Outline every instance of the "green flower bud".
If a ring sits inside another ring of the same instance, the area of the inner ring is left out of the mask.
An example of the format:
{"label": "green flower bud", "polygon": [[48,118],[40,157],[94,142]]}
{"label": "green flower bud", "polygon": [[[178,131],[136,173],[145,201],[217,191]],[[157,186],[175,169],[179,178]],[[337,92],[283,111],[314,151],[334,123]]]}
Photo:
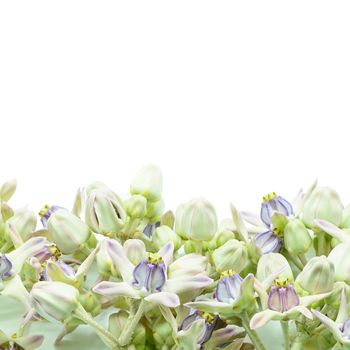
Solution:
{"label": "green flower bud", "polygon": [[236,235],[231,231],[222,231],[218,233],[217,232],[216,239],[216,243],[218,247],[222,246],[223,245],[228,241],[234,239],[236,239]]}
{"label": "green flower bud", "polygon": [[86,203],[85,216],[85,220],[89,227],[95,232],[103,234],[115,233],[120,231],[124,224],[126,216],[126,214],[121,200],[114,199],[110,198],[107,194],[101,191],[96,190],[90,194],[88,198]]}
{"label": "green flower bud", "polygon": [[170,241],[174,242],[174,246],[175,250],[179,249],[181,245],[181,239],[170,227],[163,225],[157,228],[152,236],[152,240],[154,244],[157,249],[161,249],[164,246]]}
{"label": "green flower bud", "polygon": [[138,194],[142,195],[151,201],[156,201],[160,199],[162,191],[162,175],[161,171],[157,166],[153,165],[146,165],[138,172],[132,182],[130,190],[131,194]]}
{"label": "green flower bud", "polygon": [[79,293],[77,289],[70,285],[60,282],[45,281],[43,282],[37,282],[33,287],[30,293],[36,310],[41,316],[47,319],[53,318],[60,321],[63,321],[70,316],[73,311],[77,308],[78,304]]}
{"label": "green flower bud", "polygon": [[15,212],[15,213],[7,222],[7,224],[12,226],[12,227],[21,237],[23,241],[24,241],[28,240],[31,236],[32,232],[35,230],[37,223],[37,218],[34,212],[31,211],[27,209],[22,209]]}
{"label": "green flower bud", "polygon": [[163,320],[159,318],[156,322],[153,328],[153,336],[155,343],[157,349],[171,349],[174,343],[172,335],[172,329],[168,322],[164,322]]}
{"label": "green flower bud", "polygon": [[141,195],[134,195],[125,202],[126,213],[131,217],[134,218],[142,218],[146,215],[147,211],[147,202],[146,198]]}
{"label": "green flower bud", "polygon": [[335,281],[345,281],[346,283],[350,283],[350,268],[349,270],[350,262],[350,245],[347,243],[341,243],[332,249],[328,256],[328,260],[334,264],[335,276]]}
{"label": "green flower bud", "polygon": [[160,221],[161,221],[161,225],[165,225],[171,228],[172,230],[174,227],[175,217],[172,211],[171,212],[170,210],[163,214]]}
{"label": "green flower bud", "polygon": [[258,262],[256,276],[258,280],[262,282],[270,278],[275,275],[274,279],[278,277],[282,279],[287,279],[291,282],[294,281],[293,273],[289,264],[286,258],[282,254],[276,253],[269,253],[261,256]]}
{"label": "green flower bud", "polygon": [[96,294],[90,291],[87,292],[79,296],[79,301],[80,303],[86,311],[94,316],[98,315],[101,310],[101,303]]}
{"label": "green flower bud", "polygon": [[3,202],[7,202],[12,197],[16,190],[17,185],[17,181],[14,179],[13,179],[6,181],[0,188],[0,201]]}
{"label": "green flower bud", "polygon": [[326,293],[332,290],[334,282],[334,266],[332,262],[328,260],[325,256],[318,256],[311,258],[297,277],[296,281],[303,289],[311,294],[317,294]]}
{"label": "green flower bud", "polygon": [[314,219],[322,219],[330,222],[337,226],[339,226],[342,220],[343,206],[337,192],[332,189],[328,187],[319,187],[314,190],[304,204],[302,211],[302,219],[304,223],[307,227],[312,228]]}
{"label": "green flower bud", "polygon": [[240,273],[244,268],[247,262],[248,258],[248,254],[247,249],[244,243],[233,239],[226,242],[225,244],[213,251],[212,256],[217,271],[221,273],[228,270],[233,270],[237,273]]}
{"label": "green flower bud", "polygon": [[124,244],[123,248],[126,255],[131,262],[136,266],[141,260],[146,258],[146,248],[144,242],[138,239],[128,239]]}
{"label": "green flower bud", "polygon": [[292,254],[297,254],[306,253],[310,248],[312,244],[312,239],[308,231],[304,225],[301,220],[296,218],[297,219],[291,219],[285,227],[284,230],[284,245],[288,252]]}
{"label": "green flower bud", "polygon": [[176,233],[187,239],[202,241],[203,240],[211,240],[215,235],[217,228],[217,218],[215,210],[211,203],[205,199],[201,198],[192,200],[188,203],[179,207],[176,212],[175,229]]}
{"label": "green flower bud", "polygon": [[147,218],[154,222],[155,221],[159,220],[164,210],[164,203],[163,199],[158,200],[160,201],[152,202],[148,202],[147,207]]}
{"label": "green flower bud", "polygon": [[55,212],[51,215],[48,221],[48,230],[52,240],[63,254],[69,254],[73,253],[84,243],[88,240],[91,232],[88,226],[77,217],[73,214],[66,210],[62,209]]}

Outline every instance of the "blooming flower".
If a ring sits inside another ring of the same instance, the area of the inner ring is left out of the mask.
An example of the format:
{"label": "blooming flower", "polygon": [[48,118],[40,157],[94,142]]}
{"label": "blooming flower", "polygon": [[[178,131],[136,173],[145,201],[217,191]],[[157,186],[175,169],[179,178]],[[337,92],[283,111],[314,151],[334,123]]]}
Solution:
{"label": "blooming flower", "polygon": [[48,204],[47,204],[40,210],[39,215],[42,218],[40,219],[42,224],[45,229],[48,227],[48,221],[51,215],[55,212],[61,209],[65,209],[65,208],[58,206],[55,205],[51,206]]}
{"label": "blooming flower", "polygon": [[252,302],[255,298],[254,285],[254,278],[252,274],[247,275],[244,279],[232,270],[229,270],[222,273],[214,294],[214,299],[208,300],[199,300],[192,302],[186,303],[185,306],[206,312],[223,315],[228,317],[248,309],[256,303]]}
{"label": "blooming flower", "polygon": [[293,214],[293,209],[291,204],[286,200],[280,196],[279,196],[274,192],[271,193],[263,197],[263,202],[261,205],[261,209],[260,216],[262,221],[264,222],[267,227],[271,227],[271,217],[274,212],[278,212],[284,214],[285,216],[289,216]]}
{"label": "blooming flower", "polygon": [[261,254],[266,254],[274,252],[279,252],[282,246],[282,241],[280,237],[278,235],[279,231],[276,229],[270,229],[270,230],[257,234],[253,239],[254,245],[257,247]]}
{"label": "blooming flower", "polygon": [[12,264],[5,254],[0,254],[0,283],[4,280],[11,278],[13,273],[12,272]]}
{"label": "blooming flower", "polygon": [[98,284],[93,288],[95,292],[102,295],[111,297],[124,296],[138,299],[143,298],[147,301],[170,307],[178,306],[180,302],[179,296],[186,299],[188,293],[198,292],[203,288],[209,285],[212,281],[205,273],[207,262],[206,258],[196,254],[190,254],[172,262],[174,245],[171,241],[156,253],[143,254],[147,257],[143,259],[135,266],[129,260],[122,246],[115,240],[108,240],[107,243],[111,260],[122,276],[123,282],[117,282],[105,281]]}

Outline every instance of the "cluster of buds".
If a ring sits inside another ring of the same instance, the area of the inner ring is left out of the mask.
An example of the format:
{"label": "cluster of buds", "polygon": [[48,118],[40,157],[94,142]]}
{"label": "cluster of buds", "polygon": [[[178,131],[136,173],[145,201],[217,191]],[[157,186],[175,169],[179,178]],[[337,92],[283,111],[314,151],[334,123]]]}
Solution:
{"label": "cluster of buds", "polygon": [[[73,333],[82,324],[86,324],[101,340],[99,349],[226,350],[350,349],[350,314],[348,308],[350,296],[350,206],[344,207],[337,193],[332,189],[314,184],[306,192],[300,191],[293,203],[273,191],[264,197],[257,214],[239,210],[231,204],[231,216],[219,222],[215,208],[211,202],[203,198],[195,198],[178,206],[175,211],[166,211],[162,193],[162,173],[157,166],[147,165],[138,172],[131,184],[128,195],[119,195],[102,182],[94,182],[78,190],[72,210],[63,205],[45,205],[37,215],[27,208],[13,210],[9,203],[16,189],[16,181],[10,179],[0,187],[0,297],[10,297],[23,306],[23,319],[15,335],[9,336],[0,330],[0,349],[28,349],[43,348],[44,334],[30,334],[31,323],[61,324],[61,332],[57,335],[56,344],[62,342],[67,334]],[[104,327],[96,317],[109,316],[108,327]],[[271,328],[276,322],[280,327]]]}

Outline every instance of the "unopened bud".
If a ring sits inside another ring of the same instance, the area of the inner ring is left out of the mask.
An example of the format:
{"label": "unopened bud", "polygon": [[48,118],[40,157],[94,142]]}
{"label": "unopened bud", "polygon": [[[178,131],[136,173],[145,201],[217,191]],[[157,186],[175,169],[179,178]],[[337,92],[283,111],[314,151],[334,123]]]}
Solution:
{"label": "unopened bud", "polygon": [[297,277],[296,282],[305,290],[311,294],[315,294],[326,293],[332,290],[334,282],[334,267],[333,263],[328,260],[325,256],[316,256],[309,260],[302,271]]}
{"label": "unopened bud", "polygon": [[127,214],[131,217],[134,218],[142,218],[146,215],[147,211],[147,202],[146,198],[141,195],[133,195],[125,202],[125,206]]}
{"label": "unopened bud", "polygon": [[20,235],[23,241],[24,241],[28,240],[31,236],[32,232],[36,229],[37,219],[35,213],[30,210],[26,209],[22,209],[15,212],[15,213],[7,222],[8,224],[12,226],[15,231]]}
{"label": "unopened bud", "polygon": [[163,225],[157,228],[152,236],[152,240],[155,245],[156,249],[160,249],[164,246],[171,240],[174,244],[174,249],[176,250],[180,248],[181,244],[181,238],[170,228],[167,226]]}
{"label": "unopened bud", "polygon": [[308,231],[301,220],[296,218],[297,219],[291,219],[285,227],[284,230],[284,245],[288,252],[292,254],[299,254],[306,253],[310,248],[312,244],[312,239]]}
{"label": "unopened bud", "polygon": [[59,249],[63,254],[70,254],[75,252],[81,245],[87,241],[91,233],[89,227],[77,217],[73,214],[66,210],[58,210],[57,212],[53,213],[48,221],[48,229],[49,233]]}
{"label": "unopened bud", "polygon": [[343,206],[339,197],[338,193],[332,189],[328,187],[320,187],[315,189],[305,203],[302,210],[302,219],[306,226],[310,228],[314,227],[314,219],[320,219],[328,221],[332,223],[337,226],[339,226],[342,220]]}

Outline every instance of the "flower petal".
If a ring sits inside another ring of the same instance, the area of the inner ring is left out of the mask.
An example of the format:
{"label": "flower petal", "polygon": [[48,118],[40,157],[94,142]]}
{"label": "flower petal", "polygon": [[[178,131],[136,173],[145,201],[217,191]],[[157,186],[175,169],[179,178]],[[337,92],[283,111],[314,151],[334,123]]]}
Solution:
{"label": "flower petal", "polygon": [[268,321],[273,320],[278,320],[283,318],[283,314],[279,312],[267,309],[254,315],[251,320],[250,323],[250,328],[252,329],[256,329],[261,327],[265,325]]}
{"label": "flower petal", "polygon": [[104,281],[99,283],[94,287],[93,286],[93,291],[98,294],[109,297],[115,297],[122,296],[134,298],[138,299],[139,297],[138,292],[127,283],[125,282],[114,282]]}
{"label": "flower petal", "polygon": [[167,266],[173,261],[174,243],[171,241],[164,246],[160,249],[158,253],[162,258],[166,266]]}
{"label": "flower petal", "polygon": [[306,318],[313,319],[312,314],[309,309],[301,305],[299,305],[292,308],[286,312],[284,313],[288,318],[293,319],[297,317],[299,313],[300,313],[306,317]]}
{"label": "flower petal", "polygon": [[232,305],[230,304],[220,302],[218,301],[212,300],[210,301],[198,301],[186,303],[185,306],[196,309],[197,310],[211,313],[216,314],[220,314],[220,313],[224,314],[228,314],[232,312]]}
{"label": "flower petal", "polygon": [[176,307],[180,305],[180,301],[178,296],[176,294],[168,292],[157,292],[159,293],[154,293],[149,295],[144,299],[147,301],[152,302],[156,304],[161,305],[168,307]]}
{"label": "flower petal", "polygon": [[327,292],[329,293],[324,293],[313,295],[306,296],[302,297],[300,297],[300,305],[305,306],[305,307],[310,305],[327,297],[333,293],[331,292]]}
{"label": "flower petal", "polygon": [[168,279],[166,283],[165,284],[165,289],[176,294],[183,293],[183,292],[192,291],[197,289],[201,289],[211,284],[212,283],[212,279],[207,276],[203,274],[200,274],[200,275],[189,277],[186,276],[182,278],[181,277]]}
{"label": "flower petal", "polygon": [[168,274],[169,278],[183,277],[185,276],[193,276],[205,272],[208,266],[208,258],[201,255],[192,253],[193,254],[187,254],[179,258],[172,263],[168,267]]}
{"label": "flower petal", "polygon": [[315,225],[323,231],[327,233],[333,237],[339,240],[344,243],[349,243],[350,241],[350,236],[342,230],[333,224],[325,220],[317,219],[314,220],[314,225]]}
{"label": "flower petal", "polygon": [[332,320],[318,311],[316,310],[311,310],[312,314],[322,322],[326,327],[330,329],[334,336],[336,340],[341,341],[342,341],[342,334],[337,323]]}

